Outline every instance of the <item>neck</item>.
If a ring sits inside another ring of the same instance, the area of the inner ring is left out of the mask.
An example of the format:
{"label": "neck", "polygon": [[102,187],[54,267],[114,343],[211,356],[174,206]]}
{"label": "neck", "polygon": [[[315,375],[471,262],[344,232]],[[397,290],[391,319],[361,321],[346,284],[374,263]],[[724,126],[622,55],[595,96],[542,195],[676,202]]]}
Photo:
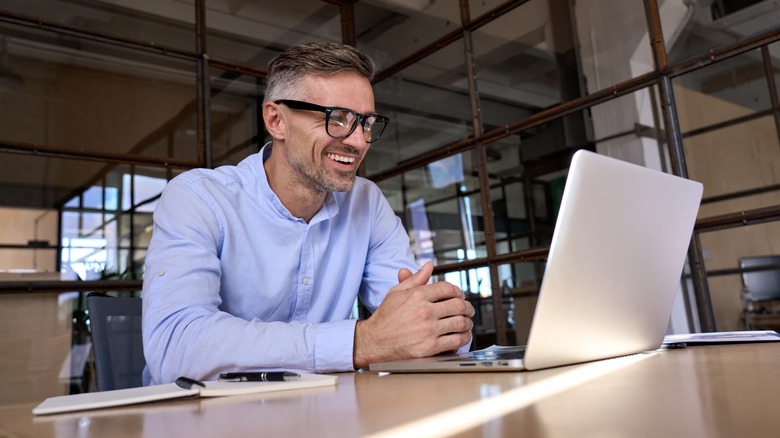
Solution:
{"label": "neck", "polygon": [[281,167],[282,160],[274,160],[273,153],[263,164],[269,185],[271,189],[277,196],[288,211],[293,215],[304,220],[308,223],[311,219],[320,209],[324,203],[327,192],[312,189],[308,183],[298,180],[301,178],[295,178],[295,173]]}

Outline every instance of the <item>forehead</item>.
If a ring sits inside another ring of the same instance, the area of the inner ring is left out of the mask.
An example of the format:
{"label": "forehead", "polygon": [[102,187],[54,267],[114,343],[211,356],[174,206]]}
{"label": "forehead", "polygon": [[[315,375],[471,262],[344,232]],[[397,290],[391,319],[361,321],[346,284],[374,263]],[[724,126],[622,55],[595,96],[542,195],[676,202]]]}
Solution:
{"label": "forehead", "polygon": [[306,101],[324,106],[331,106],[348,108],[363,113],[374,112],[374,95],[370,82],[360,74],[352,72],[345,72],[332,75],[310,75],[305,77],[301,84],[304,98]]}

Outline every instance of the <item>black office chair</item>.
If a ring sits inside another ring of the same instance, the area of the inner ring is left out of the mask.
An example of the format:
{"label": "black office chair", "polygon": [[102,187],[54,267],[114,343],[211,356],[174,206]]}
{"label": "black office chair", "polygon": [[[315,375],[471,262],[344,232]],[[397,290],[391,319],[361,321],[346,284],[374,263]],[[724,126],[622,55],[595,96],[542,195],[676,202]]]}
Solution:
{"label": "black office chair", "polygon": [[87,297],[95,367],[97,391],[104,391],[142,386],[142,374],[145,364],[141,331],[141,325],[142,303],[141,298],[121,297],[111,297],[101,293],[91,293]]}
{"label": "black office chair", "polygon": [[780,319],[780,256],[776,255],[760,256],[744,257],[739,260],[742,271],[744,311],[745,325],[747,329],[776,329]]}

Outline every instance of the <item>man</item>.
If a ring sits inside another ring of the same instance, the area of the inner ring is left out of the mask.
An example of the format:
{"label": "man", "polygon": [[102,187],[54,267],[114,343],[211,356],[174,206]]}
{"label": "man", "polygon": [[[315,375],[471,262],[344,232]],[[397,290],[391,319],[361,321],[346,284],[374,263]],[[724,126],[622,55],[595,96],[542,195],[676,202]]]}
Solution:
{"label": "man", "polygon": [[[223,371],[290,369],[318,372],[346,371],[362,368],[372,362],[433,355],[462,348],[470,343],[474,310],[460,289],[446,282],[427,284],[433,269],[429,262],[413,275],[414,264],[406,232],[376,185],[355,175],[372,142],[377,140],[389,120],[376,114],[371,83],[375,68],[370,58],[350,46],[314,43],[294,47],[280,55],[270,66],[262,115],[272,142],[236,166],[190,170],[168,183],[154,213],[154,231],[147,255],[143,297],[143,332],[146,361],[144,384],[171,382],[180,376],[211,380]],[[373,315],[362,321],[348,319],[358,293]]]}

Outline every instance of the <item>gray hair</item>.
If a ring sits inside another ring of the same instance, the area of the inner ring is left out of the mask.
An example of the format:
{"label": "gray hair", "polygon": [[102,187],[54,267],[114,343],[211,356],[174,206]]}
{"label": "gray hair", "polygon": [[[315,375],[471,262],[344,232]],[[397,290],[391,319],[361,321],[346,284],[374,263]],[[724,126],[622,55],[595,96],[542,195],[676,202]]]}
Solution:
{"label": "gray hair", "polygon": [[264,102],[272,101],[285,98],[300,98],[298,86],[307,75],[331,75],[344,72],[355,72],[363,76],[371,82],[377,68],[370,57],[351,46],[333,43],[314,42],[295,46],[281,53],[269,66]]}

